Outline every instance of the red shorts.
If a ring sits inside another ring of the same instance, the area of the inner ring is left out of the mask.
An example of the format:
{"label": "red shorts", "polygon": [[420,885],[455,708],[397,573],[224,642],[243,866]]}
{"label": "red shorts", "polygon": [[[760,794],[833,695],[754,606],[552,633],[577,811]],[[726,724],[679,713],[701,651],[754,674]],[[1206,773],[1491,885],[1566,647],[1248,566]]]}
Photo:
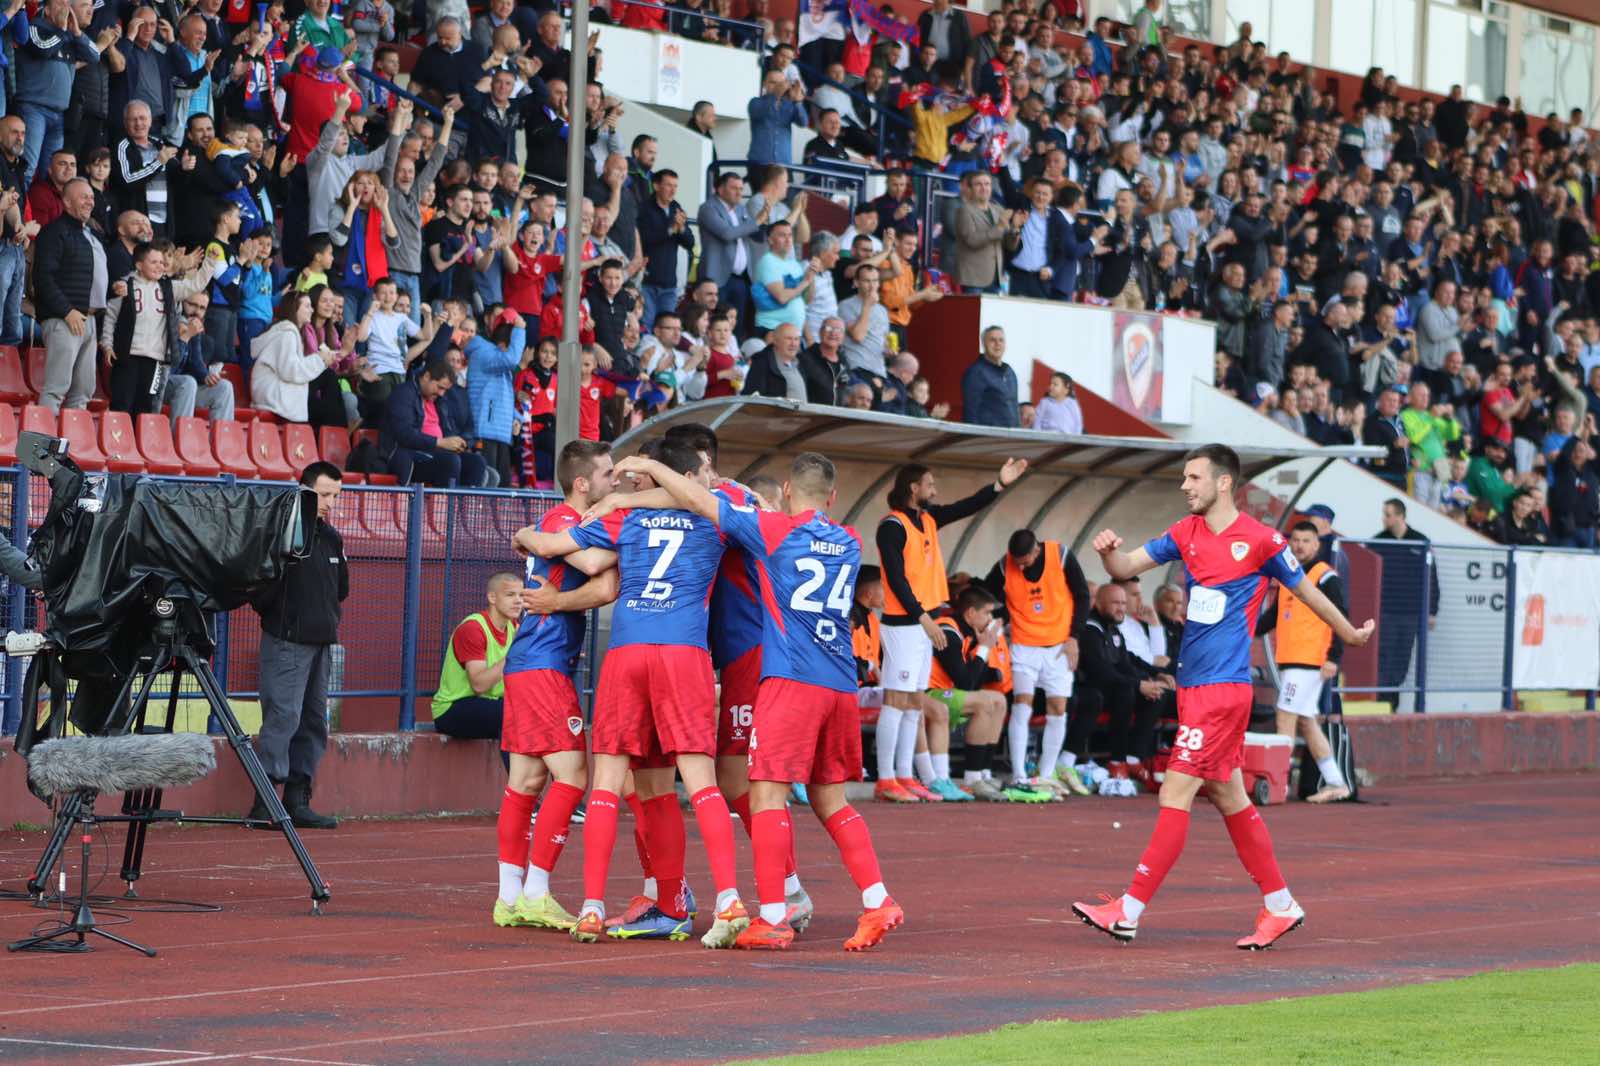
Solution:
{"label": "red shorts", "polygon": [[759,645],[722,667],[719,705],[717,756],[743,756],[748,753],[750,732],[753,722],[753,710],[761,680],[762,653]]}
{"label": "red shorts", "polygon": [[1177,695],[1179,729],[1171,754],[1168,769],[1208,780],[1227,781],[1242,764],[1244,735],[1247,730],[1254,698],[1252,686],[1246,683],[1218,683],[1191,687],[1178,687]]}
{"label": "red shorts", "polygon": [[670,766],[674,755],[692,753],[715,756],[717,724],[715,678],[708,651],[683,645],[639,645],[608,649],[604,657],[597,686],[592,731],[592,750],[597,754],[632,755],[641,768]]}
{"label": "red shorts", "polygon": [[505,692],[503,703],[502,749],[508,752],[539,757],[556,752],[584,750],[584,719],[573,680],[562,671],[551,669],[535,669],[506,674],[504,678]]}
{"label": "red shorts", "polygon": [[754,723],[749,744],[749,776],[751,780],[830,784],[862,779],[861,731],[857,695],[784,678],[767,678],[761,682],[754,709]]}

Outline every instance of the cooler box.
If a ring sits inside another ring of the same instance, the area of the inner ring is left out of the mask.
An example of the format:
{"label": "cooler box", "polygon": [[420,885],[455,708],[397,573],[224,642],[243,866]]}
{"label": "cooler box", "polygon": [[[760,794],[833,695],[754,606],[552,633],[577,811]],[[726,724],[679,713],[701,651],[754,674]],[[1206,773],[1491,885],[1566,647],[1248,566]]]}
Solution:
{"label": "cooler box", "polygon": [[1290,768],[1295,743],[1294,738],[1277,734],[1246,732],[1244,739],[1242,775],[1247,792],[1257,806],[1285,803],[1287,798]]}

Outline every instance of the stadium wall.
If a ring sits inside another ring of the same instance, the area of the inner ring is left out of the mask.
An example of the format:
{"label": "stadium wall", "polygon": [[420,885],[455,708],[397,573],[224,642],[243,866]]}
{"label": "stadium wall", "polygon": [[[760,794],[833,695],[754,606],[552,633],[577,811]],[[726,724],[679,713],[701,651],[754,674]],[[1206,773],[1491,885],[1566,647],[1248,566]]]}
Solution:
{"label": "stadium wall", "polygon": [[[1600,713],[1431,714],[1348,719],[1360,766],[1370,773],[1378,786],[1392,780],[1600,770]],[[430,732],[335,734],[317,777],[317,807],[344,817],[420,816],[492,812],[497,807],[504,777],[495,748],[489,741],[456,741]],[[216,737],[218,771],[191,787],[167,792],[162,805],[194,815],[240,814],[249,806],[249,785],[222,737]],[[13,831],[41,826],[50,821],[49,809],[27,791],[23,761],[8,746],[0,747],[0,825]],[[315,855],[329,854],[337,837],[307,838]],[[101,798],[101,809],[111,810],[117,799]]]}

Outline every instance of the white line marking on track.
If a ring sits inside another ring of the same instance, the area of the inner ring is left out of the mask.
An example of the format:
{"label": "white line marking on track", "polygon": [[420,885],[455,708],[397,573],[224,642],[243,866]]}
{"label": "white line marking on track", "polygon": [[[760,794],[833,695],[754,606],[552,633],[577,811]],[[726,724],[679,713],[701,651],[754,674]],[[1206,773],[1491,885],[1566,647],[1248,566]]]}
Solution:
{"label": "white line marking on track", "polygon": [[[213,1054],[208,1052],[94,1043],[26,1038],[0,1037],[0,1043],[37,1045],[55,1047],[94,1050],[111,1050],[197,1056],[207,1056]],[[193,1061],[192,1058],[174,1061]]]}

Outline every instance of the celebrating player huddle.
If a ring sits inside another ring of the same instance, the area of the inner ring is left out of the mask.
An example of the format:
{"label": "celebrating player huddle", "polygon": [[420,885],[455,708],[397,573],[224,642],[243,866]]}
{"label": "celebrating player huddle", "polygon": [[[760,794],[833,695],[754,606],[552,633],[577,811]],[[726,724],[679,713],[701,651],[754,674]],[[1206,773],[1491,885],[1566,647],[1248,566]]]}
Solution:
{"label": "celebrating player huddle", "polygon": [[[540,604],[567,612],[582,589],[616,575],[581,603],[615,590],[611,642],[600,671],[590,743],[595,777],[584,828],[584,901],[575,919],[548,896],[548,872],[560,850],[539,844],[570,823],[571,807],[538,815],[523,882],[514,829],[525,824],[536,771],[513,777],[501,815],[501,889],[496,921],[570,929],[574,939],[687,938],[694,905],[683,876],[686,839],[673,788],[674,771],[683,778],[707,852],[717,894],[712,927],[701,939],[708,948],[786,948],[810,919],[812,906],[796,876],[787,803],[791,783],[807,784],[811,806],[834,840],[862,895],[863,911],[847,950],[871,948],[905,918],[885,889],[866,824],[844,798],[844,783],[860,777],[861,757],[850,617],[861,547],[856,533],[829,520],[835,477],[831,461],[810,452],[796,458],[780,491],[788,513],[760,509],[754,492],[717,479],[712,466],[716,438],[690,426],[613,467],[601,446],[579,442],[564,451],[557,470],[568,501],[535,528],[518,531],[516,545],[529,553],[529,585],[563,585],[575,571],[592,576],[581,588],[562,588]],[[582,721],[562,699],[518,697],[533,686],[512,685],[508,666],[506,746],[536,743],[513,755],[515,766],[544,765],[555,775],[570,742],[557,734],[562,722],[581,748]],[[647,863],[647,907],[608,928],[604,899],[621,804],[630,773],[643,811],[640,859]],[[753,923],[737,889],[729,799],[752,835],[760,911]],[[538,641],[551,619],[530,612],[513,644]],[[614,476],[629,478],[636,491],[620,495],[606,492]],[[718,705],[712,651],[723,669],[723,696]],[[718,620],[714,650],[707,636],[713,612]],[[588,511],[586,522],[572,520],[580,505]]]}
{"label": "celebrating player huddle", "polygon": [[[524,617],[506,659],[503,743],[511,768],[499,819],[500,881],[495,923],[569,930],[574,940],[688,938],[696,906],[684,876],[687,835],[673,780],[681,775],[707,854],[716,894],[706,948],[786,949],[811,921],[813,904],[798,878],[788,800],[801,785],[861,894],[862,910],[846,950],[869,949],[905,919],[886,889],[866,823],[845,798],[845,783],[862,777],[859,649],[878,643],[873,626],[852,632],[878,593],[874,571],[865,607],[857,598],[863,545],[856,531],[831,520],[836,471],[827,457],[807,452],[793,459],[786,480],[748,487],[716,477],[716,436],[701,426],[681,426],[614,466],[607,445],[577,440],[563,450],[556,469],[566,500],[514,538],[527,560]],[[973,583],[937,622],[929,613],[948,599],[936,528],[982,507],[1023,474],[1026,464],[1008,462],[993,486],[948,508],[933,506],[933,478],[920,466],[902,470],[877,542],[885,564],[884,703],[879,722],[880,797],[904,802],[905,761],[928,762],[929,800],[958,791],[948,778],[948,726],[972,714],[962,798],[1035,802],[1088,791],[1073,768],[1089,734],[1065,717],[1087,592],[1081,569],[1061,545],[1018,530],[991,590]],[[1374,626],[1354,627],[1303,572],[1281,537],[1233,507],[1239,459],[1213,445],[1189,454],[1182,483],[1191,515],[1133,553],[1108,529],[1093,539],[1108,575],[1121,581],[1163,563],[1182,563],[1188,577],[1188,609],[1176,669],[1178,734],[1161,792],[1158,823],[1127,894],[1072,908],[1081,919],[1125,943],[1182,848],[1194,797],[1203,789],[1222,814],[1241,860],[1264,894],[1255,930],[1239,947],[1265,948],[1304,920],[1277,866],[1270,838],[1241,783],[1242,742],[1250,714],[1249,647],[1269,580],[1275,579],[1346,644],[1365,643]],[[600,668],[589,740],[594,775],[584,825],[583,902],[573,916],[550,893],[550,879],[588,780],[584,722],[573,679],[587,610],[614,600],[611,639]],[[644,886],[622,914],[607,919],[608,878],[623,803],[632,808]],[[751,837],[759,911],[753,919],[739,893],[731,814],[737,813]],[[1047,717],[1039,777],[1025,778],[1027,727],[1036,688],[1046,693]],[[1009,724],[1012,782],[1001,790],[988,771],[1006,712],[998,685],[1015,693]],[[1012,623],[1016,648],[1008,651],[990,618],[999,599]],[[529,831],[534,798],[545,797]]]}

